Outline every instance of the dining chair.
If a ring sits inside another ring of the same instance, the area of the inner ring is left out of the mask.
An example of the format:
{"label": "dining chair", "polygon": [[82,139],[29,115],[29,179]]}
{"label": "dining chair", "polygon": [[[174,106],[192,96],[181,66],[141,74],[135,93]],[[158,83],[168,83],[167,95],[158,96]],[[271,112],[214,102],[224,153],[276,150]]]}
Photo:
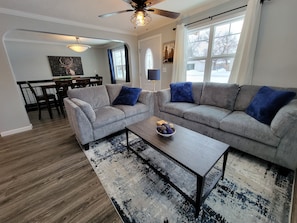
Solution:
{"label": "dining chair", "polygon": [[53,104],[54,104],[59,115],[60,115],[59,107],[57,102],[56,97],[54,94],[49,94],[45,95],[43,94],[41,95],[37,94],[37,93],[31,84],[27,81],[26,83],[28,86],[34,97],[36,101],[39,113],[39,121],[41,118],[41,111],[43,108],[47,108],[51,119],[53,118],[52,112],[51,108]]}
{"label": "dining chair", "polygon": [[90,78],[82,78],[80,79],[76,79],[76,82],[74,86],[77,88],[80,88],[90,86],[90,81],[91,83]]}
{"label": "dining chair", "polygon": [[65,115],[63,99],[67,97],[67,92],[70,87],[72,88],[73,86],[72,80],[55,80],[56,90],[57,95],[59,103],[60,109],[64,117],[65,117]]}

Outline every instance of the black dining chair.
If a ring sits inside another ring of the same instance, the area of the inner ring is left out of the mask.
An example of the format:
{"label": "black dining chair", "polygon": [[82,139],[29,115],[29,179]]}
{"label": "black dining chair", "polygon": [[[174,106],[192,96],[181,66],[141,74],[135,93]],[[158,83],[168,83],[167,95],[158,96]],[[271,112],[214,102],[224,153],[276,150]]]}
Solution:
{"label": "black dining chair", "polygon": [[67,97],[67,92],[69,88],[73,88],[73,85],[72,80],[55,80],[56,90],[57,95],[59,103],[60,109],[64,117],[65,117],[65,115],[63,99]]}
{"label": "black dining chair", "polygon": [[37,93],[30,83],[27,81],[26,83],[28,86],[34,97],[36,101],[39,113],[39,121],[41,118],[41,110],[45,108],[47,108],[51,119],[53,118],[52,112],[51,108],[53,104],[55,106],[58,113],[60,116],[60,113],[58,105],[56,98],[57,97],[53,94],[49,94],[45,95],[43,94],[41,95],[37,94]]}

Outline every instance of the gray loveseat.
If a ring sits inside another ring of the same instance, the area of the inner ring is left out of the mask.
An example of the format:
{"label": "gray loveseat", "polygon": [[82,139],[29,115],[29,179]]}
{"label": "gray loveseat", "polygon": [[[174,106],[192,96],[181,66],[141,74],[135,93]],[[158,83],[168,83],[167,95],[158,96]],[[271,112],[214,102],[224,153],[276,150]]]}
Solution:
{"label": "gray loveseat", "polygon": [[142,90],[140,94],[137,102],[134,106],[128,105],[112,105],[113,102],[119,94],[123,86],[119,84],[107,84],[109,85],[104,85],[92,87],[80,88],[68,90],[68,98],[64,99],[65,107],[70,125],[79,143],[86,149],[88,149],[88,144],[93,141],[102,138],[118,131],[123,130],[126,126],[145,119],[149,117],[153,114],[153,96],[152,92]]}
{"label": "gray loveseat", "polygon": [[[279,110],[273,119],[270,125],[264,124],[249,116],[245,111],[261,86],[246,85],[240,86],[233,84],[205,83],[192,83],[192,88],[194,103],[182,102],[171,102],[171,93],[170,88],[159,91],[155,94],[155,99],[154,114],[161,118],[175,123],[193,130],[226,143],[235,148],[271,162],[296,171],[297,163],[297,98],[294,99]],[[296,93],[297,89],[289,89]]]}

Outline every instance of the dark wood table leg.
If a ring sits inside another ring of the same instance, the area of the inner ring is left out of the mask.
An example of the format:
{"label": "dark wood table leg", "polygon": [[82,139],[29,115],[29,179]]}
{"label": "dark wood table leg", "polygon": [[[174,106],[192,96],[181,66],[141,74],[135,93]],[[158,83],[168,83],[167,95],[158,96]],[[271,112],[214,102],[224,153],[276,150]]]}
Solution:
{"label": "dark wood table leg", "polygon": [[226,166],[227,160],[229,149],[225,152],[223,160],[222,177],[221,179],[224,179],[225,170]]}
{"label": "dark wood table leg", "polygon": [[204,183],[204,177],[198,176],[197,174],[197,187],[196,198],[195,217],[197,218],[199,214],[201,206],[202,200],[203,187]]}

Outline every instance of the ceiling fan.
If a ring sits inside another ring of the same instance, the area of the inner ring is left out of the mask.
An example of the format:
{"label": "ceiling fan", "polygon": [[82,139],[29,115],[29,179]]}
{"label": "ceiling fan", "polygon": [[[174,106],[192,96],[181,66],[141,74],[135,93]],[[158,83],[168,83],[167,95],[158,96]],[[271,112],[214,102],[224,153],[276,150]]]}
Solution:
{"label": "ceiling fan", "polygon": [[130,20],[135,26],[144,26],[147,24],[151,21],[151,17],[150,16],[147,12],[151,12],[151,13],[163,16],[170,18],[175,19],[180,15],[180,13],[174,12],[169,11],[160,9],[152,8],[150,7],[156,4],[165,1],[163,0],[122,0],[125,2],[129,4],[130,4],[133,9],[129,9],[110,13],[100,15],[97,17],[103,18],[123,13],[135,11]]}

